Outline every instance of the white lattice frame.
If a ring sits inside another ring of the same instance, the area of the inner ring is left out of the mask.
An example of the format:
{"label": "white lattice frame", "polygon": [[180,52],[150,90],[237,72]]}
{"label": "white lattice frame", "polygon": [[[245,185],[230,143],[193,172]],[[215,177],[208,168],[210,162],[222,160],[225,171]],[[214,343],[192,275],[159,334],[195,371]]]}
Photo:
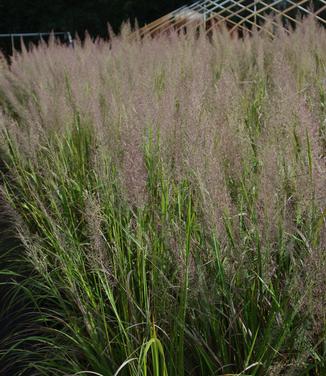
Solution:
{"label": "white lattice frame", "polygon": [[[216,21],[206,31],[208,32],[217,26],[224,23],[232,26],[230,32],[240,29],[250,33],[253,32],[244,23],[252,25],[259,30],[263,29],[262,25],[257,23],[257,18],[265,21],[270,20],[271,23],[278,25],[274,20],[265,15],[266,10],[271,10],[277,15],[296,24],[301,24],[299,20],[292,17],[287,13],[296,8],[308,15],[315,17],[322,24],[326,25],[326,20],[318,15],[326,9],[326,0],[319,0],[322,5],[318,11],[314,12],[304,7],[310,0],[301,0],[296,3],[292,0],[286,0],[288,6],[284,9],[280,10],[275,7],[284,0],[276,0],[271,4],[266,4],[264,0],[257,0],[248,5],[243,4],[244,0],[200,0],[188,6],[183,6],[172,12],[145,26],[138,31],[142,35],[151,34],[157,32],[164,32],[173,26],[177,16],[183,11],[196,12],[202,16],[202,22],[198,22],[198,26],[212,20]],[[196,19],[190,16],[185,23],[178,27],[176,30],[180,30],[190,25]],[[232,9],[236,6],[240,6],[242,8],[232,12]],[[243,11],[247,11],[251,13],[246,16],[241,15]],[[234,16],[241,19],[237,22],[233,20]],[[263,7],[257,10],[256,5],[261,4]],[[223,16],[227,11],[228,15]]]}

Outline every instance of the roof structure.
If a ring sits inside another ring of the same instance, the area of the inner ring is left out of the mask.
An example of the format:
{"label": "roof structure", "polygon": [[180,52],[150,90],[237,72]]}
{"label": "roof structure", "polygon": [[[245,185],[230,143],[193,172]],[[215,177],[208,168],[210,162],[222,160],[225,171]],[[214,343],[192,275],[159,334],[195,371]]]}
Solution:
{"label": "roof structure", "polygon": [[183,30],[190,25],[204,26],[207,33],[214,28],[224,25],[232,32],[239,31],[251,33],[253,28],[260,30],[263,28],[263,24],[268,20],[276,25],[275,17],[280,18],[284,25],[288,24],[295,26],[301,23],[304,16],[312,16],[326,27],[326,0],[285,0],[199,0],[189,5],[186,5],[164,16],[140,29],[140,35],[155,35],[172,29],[177,30]]}

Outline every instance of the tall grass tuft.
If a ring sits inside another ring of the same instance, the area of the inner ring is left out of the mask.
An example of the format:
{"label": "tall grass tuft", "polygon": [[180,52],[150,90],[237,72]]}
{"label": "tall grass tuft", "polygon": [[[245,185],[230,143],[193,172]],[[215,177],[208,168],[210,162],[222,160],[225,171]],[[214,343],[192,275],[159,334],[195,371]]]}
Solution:
{"label": "tall grass tuft", "polygon": [[308,19],[301,28],[270,38],[269,34],[254,34],[238,41],[222,31],[214,32],[209,40],[195,33],[166,35],[138,40],[131,38],[128,28],[108,42],[87,40],[71,49],[52,42],[14,56],[11,66],[0,71],[0,120],[2,160],[1,198],[8,221],[4,222],[16,243],[2,243],[0,280],[3,306],[0,351],[1,375],[149,375],[324,375],[326,370],[325,305],[326,256],[325,206],[326,42],[326,32]]}

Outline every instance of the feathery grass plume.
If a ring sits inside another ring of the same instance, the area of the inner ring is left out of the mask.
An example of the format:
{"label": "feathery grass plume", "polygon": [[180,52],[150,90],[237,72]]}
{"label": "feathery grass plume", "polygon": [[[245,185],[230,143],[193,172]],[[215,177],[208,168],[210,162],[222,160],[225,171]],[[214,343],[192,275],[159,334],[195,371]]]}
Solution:
{"label": "feathery grass plume", "polygon": [[2,172],[1,189],[5,213],[15,213],[16,237],[20,236],[19,255],[8,242],[2,254],[1,289],[8,291],[3,298],[7,306],[0,320],[6,320],[8,312],[15,312],[13,322],[22,317],[24,325],[7,326],[1,331],[0,362],[6,375],[183,375],[244,374],[257,375],[325,374],[325,214],[326,32],[308,18],[302,27],[271,37],[269,32],[255,32],[241,39],[231,37],[226,30],[213,31],[208,39],[194,30],[186,34],[171,32],[152,38],[135,37],[127,23],[119,35],[110,35],[109,42],[87,38],[70,49],[52,41],[13,57],[11,65],[0,70],[0,146],[5,168]]}

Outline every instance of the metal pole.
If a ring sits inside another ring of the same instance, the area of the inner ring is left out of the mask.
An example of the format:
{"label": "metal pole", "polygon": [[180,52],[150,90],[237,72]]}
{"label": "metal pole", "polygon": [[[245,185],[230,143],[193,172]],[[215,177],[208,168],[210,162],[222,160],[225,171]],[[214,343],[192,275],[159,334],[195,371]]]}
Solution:
{"label": "metal pole", "polygon": [[14,53],[14,46],[15,48],[14,43],[14,37],[12,33],[11,35],[11,40],[12,54],[13,57]]}
{"label": "metal pole", "polygon": [[256,29],[257,27],[257,0],[255,0],[254,3],[254,14],[255,12],[254,18],[254,22]]}
{"label": "metal pole", "polygon": [[74,43],[71,35],[70,32],[67,32],[68,42],[69,47],[74,47]]}

